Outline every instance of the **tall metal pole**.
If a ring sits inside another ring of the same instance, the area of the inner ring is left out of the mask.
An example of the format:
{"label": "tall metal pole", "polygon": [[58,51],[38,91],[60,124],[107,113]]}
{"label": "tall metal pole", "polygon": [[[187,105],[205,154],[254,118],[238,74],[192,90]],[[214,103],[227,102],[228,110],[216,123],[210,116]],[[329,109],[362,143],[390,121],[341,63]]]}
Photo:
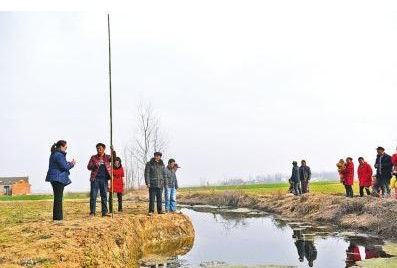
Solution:
{"label": "tall metal pole", "polygon": [[110,136],[111,156],[111,191],[109,196],[110,202],[110,206],[112,218],[114,217],[113,200],[113,186],[114,188],[113,181],[114,178],[113,173],[113,165],[114,161],[113,152],[113,131],[112,126],[113,128],[112,119],[112,90],[111,69],[111,52],[110,31],[110,21],[109,14],[107,14],[108,24],[108,45],[109,65],[108,63],[109,69],[109,85],[110,105]]}

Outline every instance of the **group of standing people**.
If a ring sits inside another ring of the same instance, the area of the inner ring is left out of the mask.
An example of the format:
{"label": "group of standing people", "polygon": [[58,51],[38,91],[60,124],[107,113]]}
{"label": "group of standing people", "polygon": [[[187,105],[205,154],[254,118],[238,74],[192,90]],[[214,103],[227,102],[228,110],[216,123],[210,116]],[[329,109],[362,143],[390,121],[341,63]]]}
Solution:
{"label": "group of standing people", "polygon": [[[96,215],[96,203],[98,192],[99,191],[101,199],[101,212],[102,216],[110,216],[113,208],[113,194],[116,194],[118,199],[118,212],[122,212],[122,195],[124,191],[124,187],[125,183],[124,178],[124,170],[120,158],[116,156],[116,153],[111,146],[111,155],[107,155],[105,152],[106,146],[102,143],[98,143],[96,146],[97,154],[91,156],[87,168],[91,172],[90,177],[90,216],[93,217]],[[110,182],[113,173],[113,185],[109,185],[109,180]],[[112,168],[112,158],[114,159]],[[107,205],[109,200],[109,210]],[[108,201],[108,193],[110,193]]]}
{"label": "group of standing people", "polygon": [[301,166],[299,168],[297,161],[293,161],[292,165],[293,165],[291,178],[289,180],[290,185],[289,192],[294,194],[295,195],[299,195],[304,194],[309,192],[309,184],[311,177],[311,171],[310,167],[306,165],[306,160],[302,160],[301,162]]}
{"label": "group of standing people", "polygon": [[[363,157],[359,157],[358,160],[359,164],[357,169],[358,181],[359,179],[360,197],[364,196],[364,190],[367,195],[387,197],[391,197],[391,188],[394,188],[395,192],[395,197],[397,198],[396,178],[397,172],[397,152],[391,156],[385,153],[385,149],[380,146],[377,149],[377,154],[374,166],[376,170],[375,175],[371,166],[365,161]],[[355,172],[353,160],[350,156],[346,160],[342,159],[336,164],[340,176],[340,180],[345,187],[347,197],[353,198],[353,192],[354,176]],[[370,187],[372,187],[372,191],[371,193]],[[393,175],[394,179],[392,180]]]}
{"label": "group of standing people", "polygon": [[[102,143],[95,144],[97,153],[91,157],[86,168],[90,171],[90,217],[96,216],[96,203],[98,192],[100,193],[101,203],[101,215],[104,217],[111,215],[113,207],[113,194],[117,194],[118,206],[118,212],[123,212],[122,198],[125,188],[125,182],[124,171],[120,158],[116,156],[115,150],[111,147],[111,156],[105,153],[106,146]],[[176,172],[179,167],[174,159],[170,159],[166,168],[161,158],[163,154],[156,152],[151,160],[146,164],[145,171],[145,182],[149,191],[149,214],[152,215],[154,211],[154,203],[157,198],[157,212],[160,214],[176,211],[176,191],[178,188],[178,182],[176,176]],[[69,177],[70,171],[76,164],[76,160],[68,161],[66,159],[67,142],[64,140],[60,140],[51,146],[51,152],[46,180],[51,183],[54,195],[53,216],[53,220],[58,222],[63,220],[63,195],[64,187],[72,183]],[[163,192],[165,197],[165,212],[162,209],[162,198]],[[113,184],[111,184],[111,179],[113,175]]]}
{"label": "group of standing people", "polygon": [[[169,159],[166,167],[162,159],[162,152],[155,152],[153,158],[146,164],[145,169],[145,183],[149,191],[149,215],[153,215],[154,211],[155,203],[156,200],[158,214],[163,214],[167,212],[176,212],[176,192],[178,188],[178,183],[176,175],[176,171],[180,168],[174,159]],[[163,201],[162,200],[163,192],[165,199],[165,211],[163,211],[162,206]]]}
{"label": "group of standing people", "polygon": [[[90,216],[95,216],[96,212],[96,202],[98,191],[100,192],[101,200],[101,210],[102,216],[110,216],[109,211],[112,212],[113,206],[113,193],[117,194],[118,202],[118,211],[122,213],[122,195],[124,191],[124,170],[121,163],[121,159],[117,157],[115,151],[111,147],[112,156],[105,154],[106,146],[102,143],[98,143],[96,146],[97,153],[90,158],[87,168],[91,171],[90,178]],[[67,142],[64,140],[60,140],[51,146],[51,152],[46,180],[51,183],[54,195],[53,216],[54,221],[63,221],[63,195],[64,187],[72,183],[69,177],[70,171],[75,165],[77,161],[73,160],[68,162],[66,159]],[[113,185],[108,184],[113,174]],[[109,210],[108,207],[108,193],[110,193],[109,202]],[[111,166],[113,156],[113,167]]]}

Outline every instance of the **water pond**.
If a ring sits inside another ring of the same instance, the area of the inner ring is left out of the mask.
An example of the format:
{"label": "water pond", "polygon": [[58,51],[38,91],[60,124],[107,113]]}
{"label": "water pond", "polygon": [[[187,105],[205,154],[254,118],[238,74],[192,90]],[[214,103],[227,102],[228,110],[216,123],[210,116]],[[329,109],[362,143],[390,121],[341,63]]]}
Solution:
{"label": "water pond", "polygon": [[255,266],[278,265],[282,267],[331,267],[336,268],[354,266],[357,261],[374,258],[387,258],[391,256],[383,250],[384,241],[378,238],[362,234],[346,232],[342,233],[335,232],[336,226],[313,226],[304,222],[295,222],[262,212],[245,209],[237,209],[219,208],[207,206],[181,207],[181,211],[192,219],[195,230],[195,238],[192,248],[168,257],[159,264],[141,263],[142,267],[152,266],[183,267],[243,266]]}

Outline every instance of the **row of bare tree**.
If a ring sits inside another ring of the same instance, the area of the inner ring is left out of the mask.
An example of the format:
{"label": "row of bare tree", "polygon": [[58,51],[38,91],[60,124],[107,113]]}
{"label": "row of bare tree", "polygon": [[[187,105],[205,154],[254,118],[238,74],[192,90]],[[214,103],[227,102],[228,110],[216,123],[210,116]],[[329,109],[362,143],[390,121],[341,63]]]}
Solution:
{"label": "row of bare tree", "polygon": [[144,184],[144,169],[146,164],[153,155],[154,152],[159,151],[164,153],[169,144],[169,140],[161,129],[160,119],[154,111],[150,103],[139,102],[137,106],[137,114],[134,138],[131,142],[125,145],[123,153],[123,158],[126,181],[126,190],[129,190],[142,187]]}

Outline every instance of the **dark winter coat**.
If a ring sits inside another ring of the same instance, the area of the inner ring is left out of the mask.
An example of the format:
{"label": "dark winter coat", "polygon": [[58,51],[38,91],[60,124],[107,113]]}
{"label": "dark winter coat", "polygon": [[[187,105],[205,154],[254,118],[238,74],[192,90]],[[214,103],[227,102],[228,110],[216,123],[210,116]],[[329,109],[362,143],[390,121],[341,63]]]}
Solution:
{"label": "dark winter coat", "polygon": [[145,181],[146,185],[150,185],[150,188],[161,188],[165,187],[166,183],[166,179],[167,177],[165,171],[165,166],[162,160],[160,159],[161,160],[157,163],[153,157],[146,165],[145,170]]}
{"label": "dark winter coat", "polygon": [[297,166],[293,166],[292,171],[291,180],[290,178],[291,182],[295,182],[296,183],[300,181],[300,176],[299,167]]}
{"label": "dark winter coat", "polygon": [[303,181],[309,181],[311,177],[311,171],[309,166],[302,166],[299,168],[300,174],[300,180]]}
{"label": "dark winter coat", "polygon": [[58,182],[67,185],[71,183],[71,181],[69,178],[70,173],[69,170],[74,167],[74,164],[70,162],[67,162],[66,157],[66,152],[63,152],[59,150],[57,150],[52,153],[51,154],[49,160],[49,167],[46,178],[46,181],[51,182]]}
{"label": "dark winter coat", "polygon": [[178,183],[176,175],[174,170],[169,169],[169,167],[167,167],[165,168],[166,178],[166,187],[169,188],[173,188],[178,189]]}
{"label": "dark winter coat", "polygon": [[392,160],[390,155],[385,154],[383,155],[377,155],[376,161],[374,165],[377,171],[376,173],[378,177],[380,175],[389,176],[389,175],[391,176],[393,164],[392,165]]}

